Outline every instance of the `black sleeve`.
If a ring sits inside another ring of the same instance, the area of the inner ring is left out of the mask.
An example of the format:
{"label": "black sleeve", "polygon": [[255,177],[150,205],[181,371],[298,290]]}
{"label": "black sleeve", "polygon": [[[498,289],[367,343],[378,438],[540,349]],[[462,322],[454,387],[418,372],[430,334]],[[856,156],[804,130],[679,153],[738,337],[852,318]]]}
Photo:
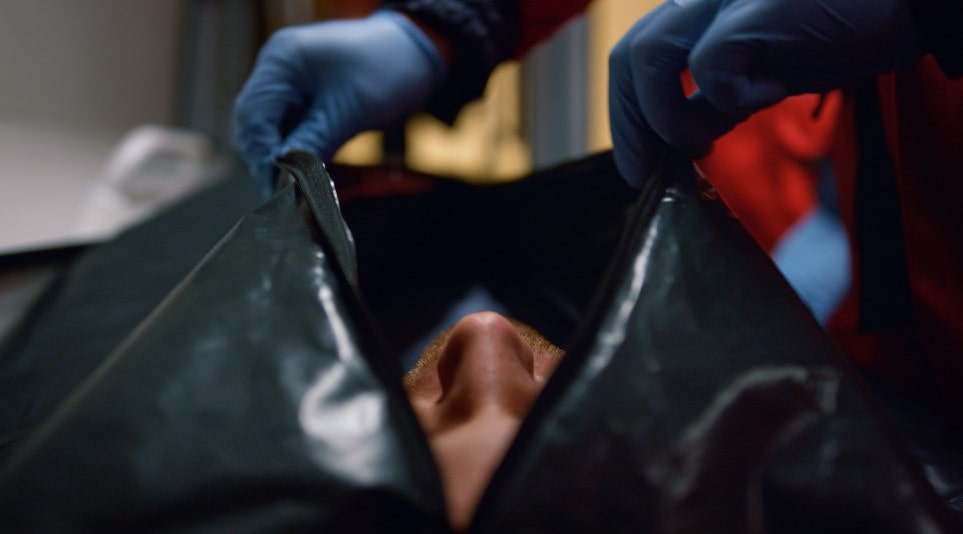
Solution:
{"label": "black sleeve", "polygon": [[512,56],[519,39],[519,16],[516,2],[512,0],[386,0],[385,6],[410,14],[450,40],[456,50],[457,60],[450,70],[445,87],[429,107],[430,111],[441,119],[451,123],[464,104],[482,94],[489,76],[496,65]]}
{"label": "black sleeve", "polygon": [[913,5],[914,15],[918,24],[929,51],[934,55],[945,73],[952,78],[959,78],[963,73],[963,33],[960,26],[963,21],[963,0],[914,0]]}

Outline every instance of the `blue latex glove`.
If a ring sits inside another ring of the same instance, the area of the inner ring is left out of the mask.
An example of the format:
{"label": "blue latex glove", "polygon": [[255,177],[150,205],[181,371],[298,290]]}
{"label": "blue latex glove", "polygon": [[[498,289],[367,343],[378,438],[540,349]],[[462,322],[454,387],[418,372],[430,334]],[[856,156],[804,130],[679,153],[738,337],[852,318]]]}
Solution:
{"label": "blue latex glove", "polygon": [[[708,152],[712,141],[755,112],[793,94],[814,93],[845,86],[911,62],[923,52],[921,37],[909,9],[910,0],[669,0],[638,22],[614,48],[610,57],[610,119],[616,163],[622,176],[636,187],[648,176],[664,142],[695,158]],[[688,67],[700,90],[687,98],[680,87],[679,76]]]}
{"label": "blue latex glove", "polygon": [[273,191],[275,180],[273,162],[276,157],[293,149],[306,150],[326,160],[345,142],[362,131],[387,127],[423,106],[436,88],[444,81],[445,69],[439,51],[426,35],[409,19],[394,11],[382,10],[366,18],[325,22],[283,29],[273,35],[260,51],[252,73],[236,99],[234,107],[233,141],[235,149],[247,164],[252,174],[267,195]]}

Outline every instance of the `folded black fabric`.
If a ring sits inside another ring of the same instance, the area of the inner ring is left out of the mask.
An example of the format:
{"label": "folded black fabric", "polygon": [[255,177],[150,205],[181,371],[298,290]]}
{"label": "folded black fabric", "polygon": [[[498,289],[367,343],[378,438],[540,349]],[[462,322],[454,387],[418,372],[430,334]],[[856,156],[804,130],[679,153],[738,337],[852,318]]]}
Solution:
{"label": "folded black fabric", "polygon": [[[482,499],[472,527],[476,532],[587,531],[735,532],[949,532],[943,506],[891,439],[850,369],[772,264],[719,202],[700,196],[691,164],[670,158],[638,194],[623,187],[606,155],[509,185],[482,189],[427,180],[381,196],[362,178],[338,187],[353,239],[337,213],[329,177],[317,160],[297,153],[281,163],[294,182],[238,224],[165,300],[1,466],[0,531],[72,530],[325,531],[429,532],[446,530],[440,482],[428,448],[399,383],[400,367],[391,337],[382,334],[395,309],[375,304],[437,271],[511,289],[516,308],[550,325],[575,324],[567,355],[537,401]],[[457,260],[438,268],[440,254]]]}
{"label": "folded black fabric", "polygon": [[[293,183],[264,205],[246,216],[129,337],[6,462],[0,488],[0,529],[6,532],[187,530],[237,532],[276,532],[321,527],[334,530],[389,531],[396,523],[420,532],[444,528],[442,497],[428,448],[403,394],[396,373],[388,375],[384,351],[363,312],[329,239],[341,239],[338,230],[317,226],[304,195]],[[329,187],[319,163],[306,169],[319,187]]]}
{"label": "folded black fabric", "polygon": [[259,204],[257,191],[249,177],[238,173],[226,177],[215,184],[126,231],[109,242],[88,249],[76,258],[41,298],[21,324],[0,345],[0,459],[6,456],[19,440],[50,414],[124,339],[193,268],[240,218]]}

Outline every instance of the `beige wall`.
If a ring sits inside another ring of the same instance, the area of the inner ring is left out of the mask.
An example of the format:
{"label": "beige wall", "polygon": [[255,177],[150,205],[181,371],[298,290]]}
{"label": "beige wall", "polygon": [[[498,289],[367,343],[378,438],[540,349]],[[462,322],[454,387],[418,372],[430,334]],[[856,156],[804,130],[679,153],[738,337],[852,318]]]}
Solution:
{"label": "beige wall", "polygon": [[142,123],[169,124],[174,120],[176,62],[181,0],[0,0],[0,192],[0,252],[29,249],[61,242],[77,228],[78,217],[113,148],[125,133]]}
{"label": "beige wall", "polygon": [[591,7],[588,13],[591,39],[589,46],[589,133],[587,150],[592,152],[611,147],[611,138],[608,125],[607,91],[608,83],[608,53],[618,41],[637,20],[661,3],[661,0],[597,0]]}
{"label": "beige wall", "polygon": [[120,134],[132,127],[146,122],[167,123],[173,121],[176,89],[175,72],[181,2],[170,0],[0,0],[0,120],[22,120],[61,123],[76,127]]}
{"label": "beige wall", "polygon": [[[458,176],[473,180],[514,178],[531,171],[531,152],[524,135],[520,113],[520,86],[522,78],[517,63],[511,62],[496,69],[482,100],[467,106],[452,129],[428,117],[421,117],[409,124],[407,164],[422,171]],[[608,79],[608,53],[615,44],[640,17],[659,4],[661,0],[596,0],[587,13],[589,31],[587,78],[585,82],[588,102],[587,119],[589,132],[584,150],[586,154],[611,147],[608,123],[607,91]],[[379,160],[380,141],[376,134],[367,134],[357,139],[339,153],[337,159],[354,163],[369,163]]]}

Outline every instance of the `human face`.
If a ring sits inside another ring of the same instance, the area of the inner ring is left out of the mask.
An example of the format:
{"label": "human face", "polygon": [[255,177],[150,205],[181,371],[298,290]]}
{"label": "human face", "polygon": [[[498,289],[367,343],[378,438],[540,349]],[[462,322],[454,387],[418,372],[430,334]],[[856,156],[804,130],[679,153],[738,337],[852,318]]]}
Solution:
{"label": "human face", "polygon": [[532,328],[493,312],[482,312],[466,316],[430,343],[417,364],[405,377],[404,385],[415,413],[425,432],[440,472],[450,524],[457,531],[467,528],[483,492],[533,402],[564,354]]}

